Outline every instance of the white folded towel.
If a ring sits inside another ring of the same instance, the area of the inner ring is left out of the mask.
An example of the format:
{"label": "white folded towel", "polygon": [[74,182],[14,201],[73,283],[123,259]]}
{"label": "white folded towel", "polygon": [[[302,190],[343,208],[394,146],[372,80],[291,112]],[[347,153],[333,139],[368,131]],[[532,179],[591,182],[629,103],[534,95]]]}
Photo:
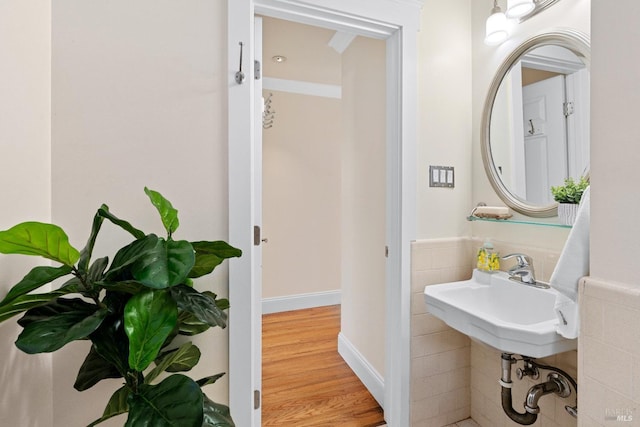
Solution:
{"label": "white folded towel", "polygon": [[590,197],[590,187],[587,187],[582,197],[575,222],[570,232],[558,262],[552,275],[550,281],[550,285],[574,301],[577,301],[578,283],[579,279],[589,274],[589,229],[590,217],[589,213]]}
{"label": "white folded towel", "polygon": [[579,330],[579,322],[577,302],[578,296],[578,283],[581,278],[589,275],[589,249],[590,203],[590,187],[587,187],[582,197],[575,222],[570,232],[558,262],[550,280],[550,285],[561,293],[556,300],[555,309],[559,322],[558,333],[568,338],[576,338]]}
{"label": "white folded towel", "polygon": [[577,338],[579,334],[579,310],[578,303],[572,300],[563,294],[559,293],[557,296],[554,307],[555,312],[559,322],[556,331],[562,336],[569,339]]}

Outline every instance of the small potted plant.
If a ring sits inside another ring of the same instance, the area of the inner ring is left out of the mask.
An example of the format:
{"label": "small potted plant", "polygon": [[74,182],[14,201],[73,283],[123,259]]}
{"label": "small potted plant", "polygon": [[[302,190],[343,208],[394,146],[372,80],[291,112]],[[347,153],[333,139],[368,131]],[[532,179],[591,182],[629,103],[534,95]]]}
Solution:
{"label": "small potted plant", "polygon": [[[74,388],[82,392],[107,378],[118,378],[122,382],[92,426],[120,414],[128,414],[126,426],[234,427],[228,407],[214,402],[205,395],[202,388],[215,382],[222,373],[195,380],[181,373],[191,370],[200,360],[200,351],[191,341],[175,338],[199,334],[213,327],[225,327],[229,302],[210,291],[197,291],[192,280],[211,273],[224,259],[241,256],[241,251],[222,241],[198,241],[174,240],[174,234],[179,225],[177,211],[160,193],[144,188],[159,213],[166,232],[166,238],[144,232],[112,214],[106,205],[102,205],[93,218],[92,229],[85,248],[79,251],[71,245],[65,232],[57,225],[26,221],[0,233],[0,253],[42,256],[57,265],[35,267],[0,300],[0,322],[21,314],[18,323],[23,329],[16,342],[16,347],[29,354],[52,352],[75,340],[89,340],[92,346],[78,372]],[[131,242],[116,252],[111,260],[107,257],[92,259],[95,242],[105,220],[131,235]],[[36,293],[39,288],[62,278],[67,278],[52,291]]]}
{"label": "small potted plant", "polygon": [[554,199],[558,204],[558,215],[561,223],[567,225],[572,225],[576,218],[579,203],[585,190],[589,186],[589,182],[585,177],[581,177],[577,182],[572,178],[570,177],[565,179],[563,186],[552,186],[551,191]]}

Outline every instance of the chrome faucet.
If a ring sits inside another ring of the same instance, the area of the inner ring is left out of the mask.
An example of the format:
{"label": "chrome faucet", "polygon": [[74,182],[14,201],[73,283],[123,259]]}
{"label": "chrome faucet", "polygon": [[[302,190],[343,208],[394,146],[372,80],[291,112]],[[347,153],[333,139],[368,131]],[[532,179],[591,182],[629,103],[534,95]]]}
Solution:
{"label": "chrome faucet", "polygon": [[505,260],[513,258],[516,258],[516,265],[507,271],[512,280],[533,286],[546,287],[549,285],[538,283],[535,278],[535,274],[532,260],[528,255],[520,253],[512,253],[501,258]]}

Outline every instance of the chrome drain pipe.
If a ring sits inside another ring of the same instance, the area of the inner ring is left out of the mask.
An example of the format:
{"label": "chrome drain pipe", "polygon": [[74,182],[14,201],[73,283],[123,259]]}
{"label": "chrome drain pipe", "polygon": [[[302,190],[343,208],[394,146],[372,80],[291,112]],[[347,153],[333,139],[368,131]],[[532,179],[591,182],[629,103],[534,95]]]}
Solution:
{"label": "chrome drain pipe", "polygon": [[516,362],[511,353],[502,353],[501,359],[502,375],[500,382],[502,388],[501,393],[502,406],[505,413],[510,419],[517,423],[524,425],[532,425],[537,419],[537,413],[529,413],[531,412],[519,413],[513,408],[512,399],[511,365]]}
{"label": "chrome drain pipe", "polygon": [[[548,374],[546,382],[537,384],[531,387],[528,391],[524,405],[525,413],[520,413],[513,408],[512,395],[511,366],[517,362],[512,353],[502,353],[501,358],[501,362],[502,374],[500,382],[502,388],[501,393],[502,406],[505,413],[511,420],[522,425],[530,425],[536,422],[537,416],[540,411],[538,404],[539,399],[545,395],[553,393],[563,398],[571,396],[571,385],[577,393],[577,383],[565,372],[560,369],[551,366],[541,365],[535,362],[533,358],[527,357],[522,357],[526,368],[518,370],[518,378],[521,379],[525,376],[530,376],[537,379],[539,369],[543,369],[553,371]],[[577,407],[568,405],[564,407],[572,416],[577,417]]]}

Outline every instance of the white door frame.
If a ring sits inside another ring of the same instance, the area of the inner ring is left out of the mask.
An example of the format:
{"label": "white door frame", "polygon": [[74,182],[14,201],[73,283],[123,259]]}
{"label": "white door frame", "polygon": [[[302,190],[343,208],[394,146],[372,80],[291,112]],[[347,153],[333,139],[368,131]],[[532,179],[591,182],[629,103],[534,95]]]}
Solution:
{"label": "white door frame", "polygon": [[[415,239],[417,170],[416,157],[417,133],[417,36],[422,0],[299,0],[228,0],[228,26],[229,202],[229,243],[243,250],[243,256],[229,263],[229,296],[232,306],[229,316],[229,403],[236,426],[258,427],[260,419],[260,409],[254,409],[254,390],[260,390],[261,358],[259,343],[261,334],[256,317],[260,315],[261,295],[254,285],[252,267],[255,263],[253,226],[255,214],[254,198],[255,194],[253,141],[255,134],[254,102],[256,95],[253,84],[254,38],[253,22],[255,13],[354,33],[387,40],[387,245],[389,249],[386,291],[385,400],[385,419],[390,426],[409,426],[410,359],[411,241]],[[235,75],[239,67],[240,42],[244,43],[243,70],[247,78],[243,84],[236,84]]]}

